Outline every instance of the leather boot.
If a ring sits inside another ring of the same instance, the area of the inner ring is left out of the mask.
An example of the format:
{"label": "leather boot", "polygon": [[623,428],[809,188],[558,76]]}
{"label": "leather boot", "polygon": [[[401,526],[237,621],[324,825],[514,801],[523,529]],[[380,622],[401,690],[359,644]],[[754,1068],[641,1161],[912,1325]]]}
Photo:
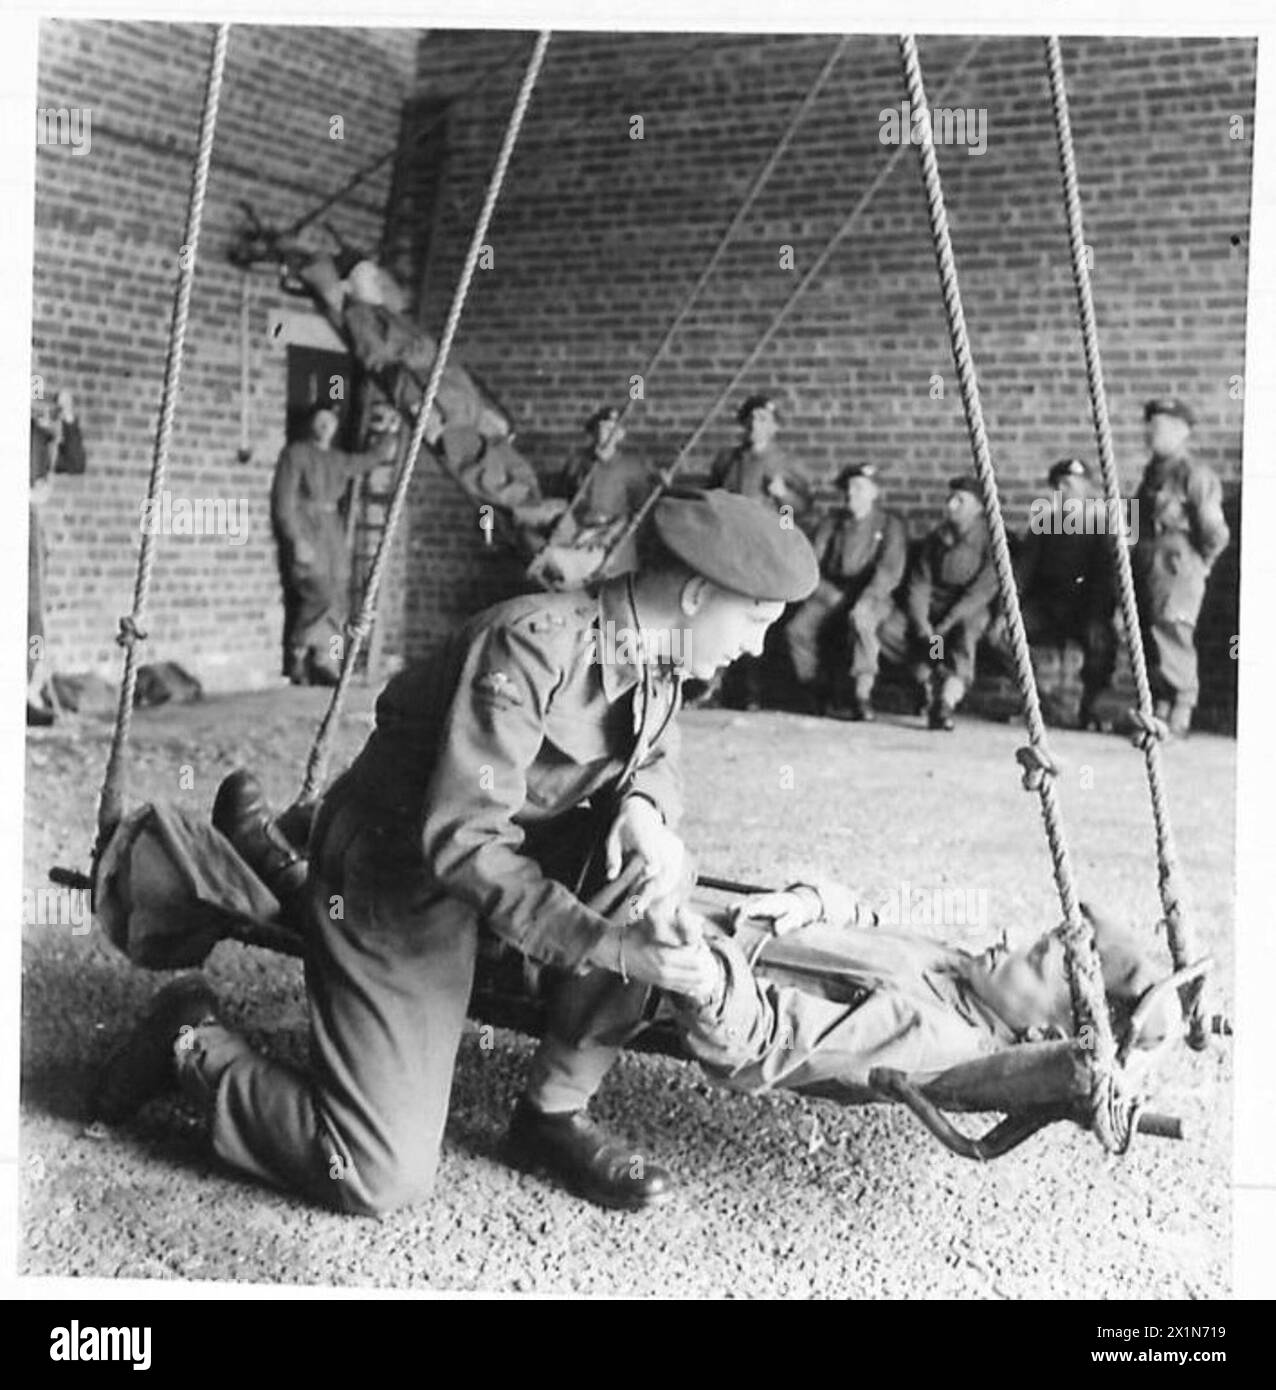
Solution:
{"label": "leather boot", "polygon": [[674,1182],[671,1173],[611,1140],[584,1110],[550,1114],[537,1111],[524,1099],[515,1108],[506,1142],[508,1157],[518,1167],[533,1170],[546,1170],[577,1195],[608,1208],[635,1210],[663,1203],[673,1196]]}
{"label": "leather boot", "polygon": [[229,839],[241,856],[285,907],[299,896],[306,880],[307,864],[305,859],[278,828],[258,779],[245,769],[238,769],[224,779],[217,792],[212,813],[212,825]]}
{"label": "leather boot", "polygon": [[191,1031],[200,1026],[219,1022],[217,997],[203,976],[194,974],[174,981],[160,989],[135,1029],[111,1052],[98,1075],[92,1099],[93,1118],[113,1124],[130,1118],[149,1101],[178,1089],[178,1051]]}

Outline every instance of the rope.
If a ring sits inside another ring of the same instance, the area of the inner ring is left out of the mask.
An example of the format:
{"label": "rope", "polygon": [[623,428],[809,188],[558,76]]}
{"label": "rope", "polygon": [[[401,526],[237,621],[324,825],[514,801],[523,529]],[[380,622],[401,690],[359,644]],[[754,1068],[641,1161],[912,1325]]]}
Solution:
{"label": "rope", "polygon": [[138,666],[138,645],[146,640],[146,616],[155,558],[154,504],[166,479],[174,417],[180,386],[191,294],[201,229],[230,28],[227,23],[216,27],[210,61],[189,202],[169,337],[159,416],[147,494],[152,523],[142,531],[131,614],[121,618],[117,641],[124,647],[124,666],[115,726],[99,803],[99,847],[122,816],[125,773],[124,760],[130,736]]}
{"label": "rope", "polygon": [[1077,1036],[1091,1039],[1091,1108],[1093,1127],[1107,1150],[1118,1151],[1122,1137],[1112,1124],[1112,1099],[1116,1085],[1115,1046],[1093,934],[1081,915],[1047,740],[1010,554],[972,357],[916,40],[909,34],[899,38],[905,82],[915,121],[920,130],[919,153],[943,301],[976,473],[989,527],[990,541],[1001,598],[1005,607],[1017,681],[1023,701],[1030,747],[1019,754],[1025,785],[1039,796],[1057,891],[1064,916],[1063,938]]}
{"label": "rope", "polygon": [[[850,39],[844,36],[825,62],[805,96],[794,109],[784,130],[770,153],[758,169],[742,202],[724,230],[691,289],[687,294],[638,374],[645,381],[660,363],[668,347],[698,299],[760,193],[791,143],[800,125],[814,105],[821,91],[850,44]],[[585,495],[599,468],[601,462],[595,458],[564,513],[564,522]],[[622,426],[636,404],[635,397],[629,395],[619,413],[615,428]]]}
{"label": "rope", "polygon": [[[791,311],[819,275],[840,244],[854,229],[877,193],[901,160],[906,147],[902,142],[893,151],[787,299],[777,312],[754,346],[746,355],[700,421],[688,436],[667,468],[662,472],[660,481],[609,546],[599,566],[601,573],[616,553],[637,531],[703,437],[717,414],[729,401]],[[975,40],[955,67],[941,96],[946,96],[969,66],[982,43]]]}
{"label": "rope", "polygon": [[[1143,752],[1156,836],[1160,897],[1175,971],[1183,969],[1199,957],[1198,945],[1184,913],[1180,870],[1163,781],[1160,744],[1167,732],[1165,724],[1154,715],[1130,557],[1122,530],[1113,530],[1111,538],[1121,611],[1138,699],[1133,721],[1138,732],[1137,744]],[[1119,517],[1121,490],[1114,454],[1086,248],[1074,144],[1059,39],[1048,36],[1045,46],[1071,255],[1091,407],[1101,471],[1111,514]],[[1191,1044],[1204,1047],[1205,1032],[1201,1009],[1201,983],[1199,979],[1183,997]]]}
{"label": "rope", "polygon": [[393,539],[405,505],[408,488],[424,441],[425,432],[489,226],[550,40],[550,31],[540,31],[517,96],[456,288],[417,416],[408,452],[397,478],[385,524],[367,580],[358,618],[350,627],[340,676],[308,757],[304,783],[297,802],[304,805],[315,800],[323,782],[337,723],[354,671],[358,653],[372,626],[380,585]]}

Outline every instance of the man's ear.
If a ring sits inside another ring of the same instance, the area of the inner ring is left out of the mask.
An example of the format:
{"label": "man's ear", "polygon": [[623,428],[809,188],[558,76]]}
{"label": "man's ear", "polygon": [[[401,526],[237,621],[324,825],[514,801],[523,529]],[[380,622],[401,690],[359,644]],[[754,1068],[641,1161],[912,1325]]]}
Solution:
{"label": "man's ear", "polygon": [[701,576],[696,575],[686,580],[682,586],[679,595],[679,606],[682,613],[685,617],[692,617],[702,608],[707,596],[707,581]]}

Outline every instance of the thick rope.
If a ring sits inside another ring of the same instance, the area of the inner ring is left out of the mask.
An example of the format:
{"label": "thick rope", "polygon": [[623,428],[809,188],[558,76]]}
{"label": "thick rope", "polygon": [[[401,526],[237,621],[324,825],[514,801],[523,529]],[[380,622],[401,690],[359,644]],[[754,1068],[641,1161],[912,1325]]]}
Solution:
{"label": "thick rope", "polygon": [[[756,342],[738,366],[699,422],[683,442],[673,460],[662,473],[660,481],[609,546],[598,568],[601,573],[613,557],[636,532],[699,444],[720,410],[729,402],[789,314],[817,278],[842,242],[854,229],[878,192],[903,157],[907,145],[901,143],[895,148]],[[982,41],[975,40],[955,67],[941,96],[947,95],[971,63]]]}
{"label": "thick rope", "polygon": [[399,472],[381,536],[367,580],[357,621],[349,627],[340,677],[309,754],[299,805],[314,802],[324,781],[332,743],[360,649],[374,621],[380,585],[392,543],[405,506],[408,489],[423,443],[428,420],[438,391],[489,226],[550,40],[550,31],[540,31],[517,96],[456,288],[417,416],[408,452]]}
{"label": "thick rope", "polygon": [[975,468],[981,492],[1001,599],[1004,606],[1030,745],[1017,756],[1024,767],[1024,785],[1039,795],[1057,890],[1064,917],[1063,939],[1077,1035],[1091,1041],[1092,1109],[1094,1129],[1107,1149],[1117,1151],[1122,1140],[1114,1130],[1111,1101],[1116,1081],[1116,1051],[1092,929],[1082,917],[1055,782],[1055,765],[1051,758],[1024,625],[971,352],[919,56],[914,36],[902,35],[899,42],[908,97],[921,137],[918,147],[944,307]]}
{"label": "thick rope", "polygon": [[[836,66],[852,41],[844,37],[826,60],[803,99],[795,107],[785,128],[769,154],[759,167],[743,200],[722,233],[694,283],[638,373],[645,384],[661,361],[670,344],[690,313],[759,195],[788,149],[798,129],[812,108]],[[599,464],[596,460],[587,471],[564,513],[564,521],[570,517],[597,473]],[[636,405],[636,398],[632,394],[627,397],[616,422],[616,429],[622,425]]]}
{"label": "thick rope", "polygon": [[146,616],[155,559],[154,505],[163,487],[167,472],[173,425],[180,386],[191,295],[197,257],[229,35],[229,24],[220,24],[215,32],[206,85],[198,148],[193,171],[183,247],[178,259],[178,279],[171,322],[160,409],[147,494],[152,523],[142,529],[131,615],[121,618],[118,640],[124,648],[124,664],[115,726],[99,806],[99,848],[123,813],[125,772],[124,761],[131,731],[140,643],[146,640]]}
{"label": "thick rope", "polygon": [[[1175,971],[1184,969],[1199,958],[1199,949],[1184,911],[1181,876],[1162,774],[1160,743],[1165,734],[1164,724],[1154,716],[1129,550],[1122,528],[1109,528],[1121,609],[1138,701],[1137,724],[1143,731],[1138,743],[1143,751],[1156,835],[1160,897]],[[1122,516],[1120,480],[1114,454],[1085,239],[1074,144],[1059,39],[1048,36],[1045,44],[1071,255],[1091,407],[1101,472],[1111,515]],[[1203,1047],[1206,1035],[1201,1010],[1201,983],[1199,979],[1185,996],[1190,1042]]]}

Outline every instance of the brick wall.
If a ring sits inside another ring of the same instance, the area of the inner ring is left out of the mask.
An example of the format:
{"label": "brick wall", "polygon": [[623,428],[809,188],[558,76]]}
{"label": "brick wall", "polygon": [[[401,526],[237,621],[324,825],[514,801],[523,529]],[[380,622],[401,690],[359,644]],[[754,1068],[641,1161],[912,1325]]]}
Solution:
{"label": "brick wall", "polygon": [[[577,443],[580,417],[599,400],[616,400],[645,358],[830,49],[828,37],[569,35],[555,37],[491,233],[496,267],[477,276],[457,348],[501,392],[535,461],[549,467]],[[1143,464],[1140,404],[1151,393],[1181,393],[1199,409],[1198,452],[1238,490],[1242,407],[1230,389],[1243,370],[1255,46],[1232,40],[1067,40],[1064,45],[1118,461],[1131,493]],[[1021,517],[1053,458],[1093,450],[1040,39],[990,38],[942,104],[987,109],[987,152],[940,151],[951,222],[992,445],[1014,516]],[[787,444],[813,478],[855,458],[876,461],[916,530],[930,522],[947,476],[970,463],[914,154],[909,152],[745,385],[778,387],[788,406]],[[692,325],[680,334],[631,418],[633,444],[667,461],[888,153],[879,140],[879,113],[903,98],[893,39],[857,38],[709,286]],[[422,479],[413,516],[404,630],[409,651],[420,650],[460,614],[509,590],[508,562],[481,547],[472,510],[434,473]],[[516,61],[455,103],[447,128],[446,185],[424,274],[426,321],[440,324],[521,69]],[[431,31],[420,44],[417,98],[447,99],[531,37]],[[1201,716],[1228,724],[1236,674],[1225,648],[1235,627],[1236,548],[1216,571],[1201,633],[1207,685]],[[931,38],[921,43],[932,105],[968,41]],[[701,450],[700,465],[734,434],[725,418]],[[796,272],[779,269],[780,245],[794,247]],[[644,116],[644,139],[628,138],[633,114]],[[1245,139],[1229,138],[1237,116]]]}
{"label": "brick wall", "polygon": [[[117,675],[116,618],[130,608],[141,500],[148,475],[175,276],[212,31],[211,26],[57,21],[41,26],[38,105],[91,109],[91,145],[86,156],[54,144],[39,148],[36,169],[36,241],[32,372],[44,378],[48,393],[69,387],[78,402],[90,463],[83,478],[59,477],[47,517],[51,551],[48,626],[52,659],[57,668]],[[272,342],[268,326],[281,306],[305,315],[302,304],[281,295],[271,270],[254,273],[250,347],[252,459],[239,463],[241,277],[224,256],[237,224],[237,199],[251,200],[263,216],[282,224],[301,214],[377,154],[397,145],[402,101],[410,84],[419,31],[234,27],[231,34],[169,474],[173,497],[244,499],[248,538],[236,547],[224,537],[161,536],[151,601],[148,656],[181,660],[212,688],[253,686],[277,679],[282,613],[269,524],[268,494],[273,465],[284,438],[285,334]],[[348,239],[376,245],[393,172],[389,165],[342,203],[332,219]],[[344,119],[344,140],[330,139],[332,115]]]}
{"label": "brick wall", "polygon": [[[214,687],[274,680],[281,617],[266,505],[270,471],[282,441],[284,358],[267,327],[282,301],[269,272],[256,273],[251,354],[254,459],[239,465],[239,278],[223,256],[242,197],[279,222],[296,215],[397,139],[400,156],[332,214],[344,235],[373,245],[383,233],[396,269],[420,289],[425,322],[439,328],[531,39],[509,32],[239,28],[233,31],[171,475],[173,492],[249,500],[248,542],[162,537],[151,624],[153,654],[186,662]],[[534,462],[553,467],[579,442],[579,420],[597,401],[617,399],[650,350],[830,49],[827,36],[561,34],[555,38],[491,232],[496,267],[478,274],[456,347],[507,404]],[[51,22],[42,31],[39,104],[94,109],[92,154],[42,147],[37,160],[34,371],[78,394],[91,458],[84,479],[60,479],[51,512],[51,642],[58,666],[115,670],[115,619],[127,606],[207,49],[207,27]],[[1199,408],[1199,454],[1221,471],[1238,505],[1241,406],[1228,389],[1242,369],[1255,48],[1242,40],[1066,40],[1065,47],[1118,458],[1131,491],[1143,466],[1139,403],[1152,392],[1179,392]],[[989,38],[943,105],[987,108],[987,153],[944,148],[941,159],[991,439],[1014,513],[1021,513],[1049,461],[1064,453],[1093,454],[1039,39]],[[930,521],[947,475],[969,463],[914,156],[910,151],[741,389],[776,386],[788,404],[787,444],[813,478],[851,459],[874,459],[917,531]],[[902,98],[893,40],[871,35],[854,42],[630,420],[634,446],[667,461],[885,157],[878,114]],[[386,652],[417,654],[460,617],[516,588],[519,573],[499,548],[484,548],[473,508],[425,458],[384,596]],[[1236,673],[1223,650],[1235,626],[1236,547],[1220,563],[1207,603],[1206,702],[1225,723]],[[932,103],[968,40],[922,40]],[[725,418],[704,443],[699,466],[735,433]],[[345,142],[329,140],[330,115],[345,116]],[[794,247],[796,271],[779,268],[780,245]],[[644,139],[630,140],[630,116],[643,115]]]}

